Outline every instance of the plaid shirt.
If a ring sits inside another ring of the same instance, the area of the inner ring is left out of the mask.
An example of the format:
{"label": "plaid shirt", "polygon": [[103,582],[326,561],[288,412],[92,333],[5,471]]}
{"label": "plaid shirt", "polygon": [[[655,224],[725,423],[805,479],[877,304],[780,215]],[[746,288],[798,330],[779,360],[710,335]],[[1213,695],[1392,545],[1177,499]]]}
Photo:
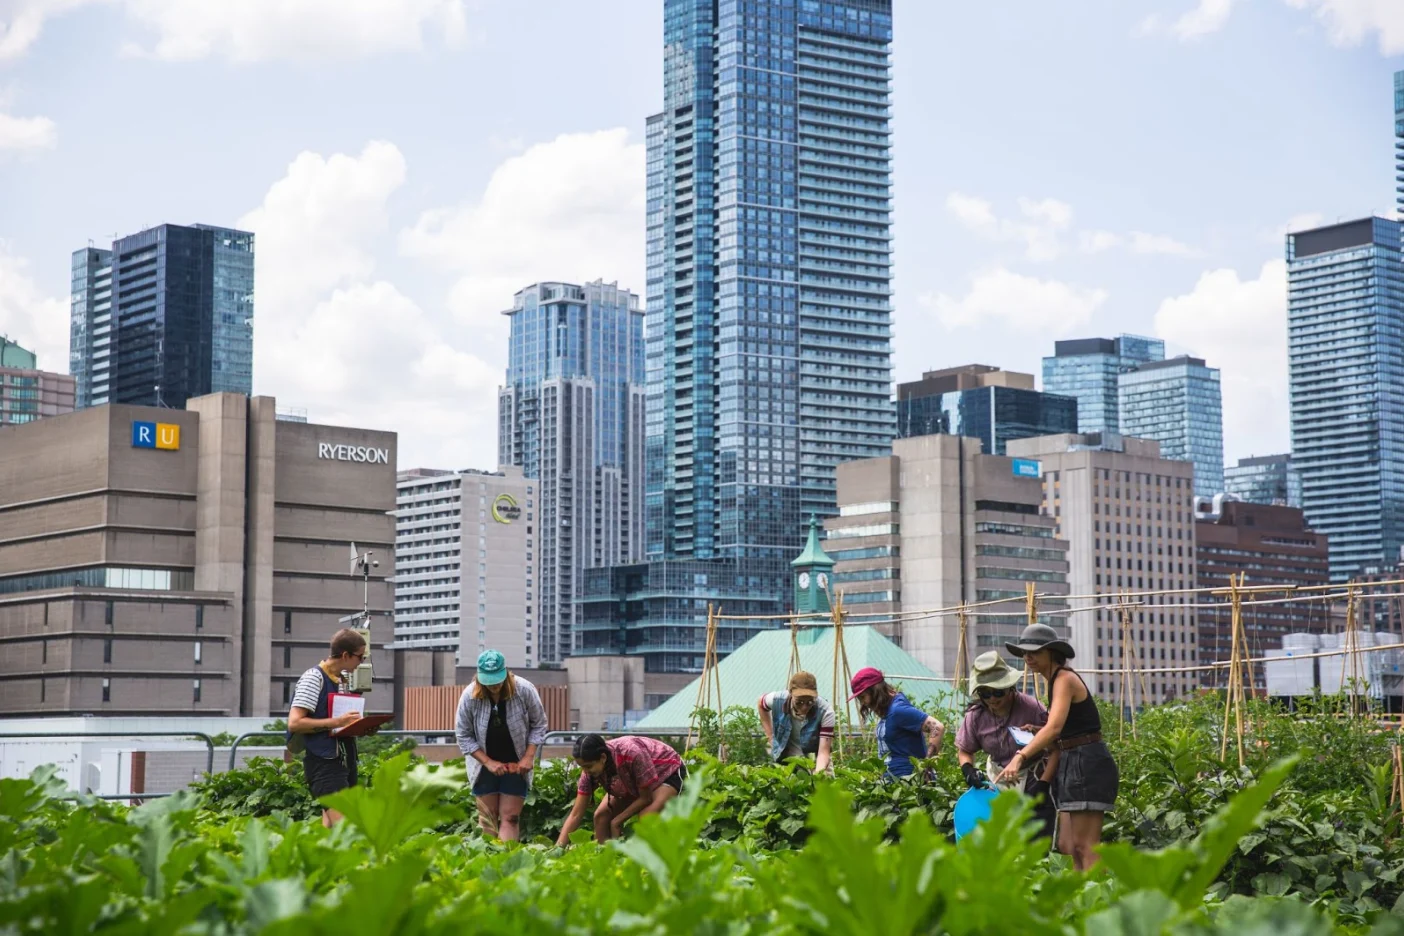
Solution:
{"label": "plaid shirt", "polygon": [[[547,717],[538,692],[530,682],[513,674],[516,686],[515,696],[506,702],[506,721],[515,748],[519,755],[525,755],[528,745],[542,745],[547,732]],[[457,710],[456,731],[458,745],[465,757],[470,787],[476,780],[483,766],[472,754],[484,747],[493,704],[487,699],[473,699],[471,684],[462,694]],[[527,783],[531,784],[532,772],[527,773]]]}
{"label": "plaid shirt", "polygon": [[[681,767],[681,759],[673,748],[661,741],[647,737],[627,736],[606,740],[615,768],[615,775],[610,778],[606,788],[609,795],[620,800],[631,801],[641,793],[655,789],[669,776]],[[579,795],[591,796],[598,787],[604,784],[582,770],[577,789]]]}

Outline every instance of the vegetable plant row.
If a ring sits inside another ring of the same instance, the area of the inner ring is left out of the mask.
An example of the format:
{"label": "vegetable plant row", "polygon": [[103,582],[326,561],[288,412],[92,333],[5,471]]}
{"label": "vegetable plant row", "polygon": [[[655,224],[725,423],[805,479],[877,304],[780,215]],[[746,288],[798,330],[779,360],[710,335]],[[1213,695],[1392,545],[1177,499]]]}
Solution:
{"label": "vegetable plant row", "polygon": [[[1016,794],[1001,795],[988,822],[953,845],[949,812],[964,784],[949,755],[934,760],[935,780],[884,784],[869,752],[850,748],[831,777],[815,777],[798,762],[779,765],[736,763],[764,755],[746,748],[746,714],[728,715],[728,763],[692,751],[692,777],[662,815],[636,820],[625,839],[600,847],[583,831],[565,851],[550,845],[573,795],[575,777],[562,763],[543,765],[523,817],[524,845],[504,847],[478,832],[461,763],[431,766],[393,749],[366,759],[372,782],[327,798],[347,819],[328,832],[313,817],[321,808],[302,792],[300,773],[272,759],[208,779],[193,791],[132,809],[92,799],[64,802],[62,784],[45,768],[26,780],[0,780],[0,933],[236,934],[599,933],[1048,934],[1404,933],[1402,821],[1390,795],[1393,734],[1325,710],[1292,717],[1255,706],[1246,766],[1219,761],[1221,708],[1204,701],[1149,711],[1114,747],[1123,771],[1122,797],[1109,821],[1100,867],[1084,875],[1031,836],[1029,802]],[[720,741],[713,722],[703,745]]]}

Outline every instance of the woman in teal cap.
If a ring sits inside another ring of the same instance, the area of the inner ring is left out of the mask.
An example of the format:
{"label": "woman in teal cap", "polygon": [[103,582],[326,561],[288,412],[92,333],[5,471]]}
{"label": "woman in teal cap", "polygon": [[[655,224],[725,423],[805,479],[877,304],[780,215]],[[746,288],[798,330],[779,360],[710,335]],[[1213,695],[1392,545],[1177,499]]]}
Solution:
{"label": "woman in teal cap", "polygon": [[504,655],[494,649],[479,654],[476,677],[460,698],[456,721],[457,742],[465,757],[482,831],[505,841],[518,841],[521,809],[531,783],[536,751],[547,733],[547,718],[538,691],[528,680],[509,673]]}

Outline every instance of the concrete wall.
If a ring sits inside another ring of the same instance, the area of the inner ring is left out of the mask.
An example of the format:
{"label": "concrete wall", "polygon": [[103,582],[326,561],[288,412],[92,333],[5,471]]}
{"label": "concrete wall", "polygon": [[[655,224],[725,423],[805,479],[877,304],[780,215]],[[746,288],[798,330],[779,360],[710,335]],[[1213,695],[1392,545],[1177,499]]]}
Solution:
{"label": "concrete wall", "polygon": [[564,662],[571,689],[570,702],[581,730],[603,729],[609,716],[622,716],[625,712],[644,708],[645,700],[644,662],[642,658],[621,656],[587,656],[569,658]]}

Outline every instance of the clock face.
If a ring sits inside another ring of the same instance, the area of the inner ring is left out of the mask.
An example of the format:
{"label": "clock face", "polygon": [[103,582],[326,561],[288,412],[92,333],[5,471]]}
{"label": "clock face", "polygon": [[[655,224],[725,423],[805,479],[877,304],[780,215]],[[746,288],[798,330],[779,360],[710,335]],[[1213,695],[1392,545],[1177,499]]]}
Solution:
{"label": "clock face", "polygon": [[800,572],[798,579],[798,583],[800,588],[804,589],[810,587],[810,574],[807,572]]}
{"label": "clock face", "polygon": [[817,577],[817,584],[820,589],[826,589],[828,585],[828,574],[820,572]]}

